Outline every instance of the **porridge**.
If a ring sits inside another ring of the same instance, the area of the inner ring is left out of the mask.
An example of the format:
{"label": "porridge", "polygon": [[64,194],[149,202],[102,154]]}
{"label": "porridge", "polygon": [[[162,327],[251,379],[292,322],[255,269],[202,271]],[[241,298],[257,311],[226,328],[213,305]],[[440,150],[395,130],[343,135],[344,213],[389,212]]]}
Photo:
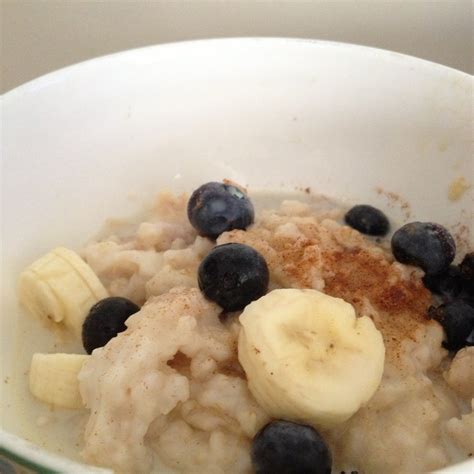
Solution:
{"label": "porridge", "polygon": [[[336,206],[318,206],[296,200],[283,200],[275,208],[267,207],[255,212],[244,191],[231,184],[210,183],[189,196],[162,192],[148,215],[138,223],[119,226],[89,243],[81,252],[81,259],[72,251],[57,249],[33,264],[21,276],[19,289],[21,302],[61,338],[82,338],[87,354],[35,354],[30,372],[30,390],[37,398],[58,407],[86,410],[79,449],[85,462],[122,472],[245,473],[311,472],[410,473],[437,469],[471,456],[474,449],[474,378],[472,253],[466,256],[461,265],[449,267],[454,257],[454,243],[445,229],[433,224],[411,223],[395,232],[390,249],[387,218],[371,206],[357,206],[347,213]],[[53,380],[45,388],[45,376],[52,373],[63,381]]]}

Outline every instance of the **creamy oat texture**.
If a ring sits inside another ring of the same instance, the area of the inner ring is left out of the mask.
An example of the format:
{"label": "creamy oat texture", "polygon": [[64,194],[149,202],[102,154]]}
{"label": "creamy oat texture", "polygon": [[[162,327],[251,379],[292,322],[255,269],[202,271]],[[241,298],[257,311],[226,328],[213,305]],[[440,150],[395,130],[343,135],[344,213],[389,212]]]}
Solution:
{"label": "creamy oat texture", "polygon": [[[220,309],[202,297],[197,287],[197,266],[214,244],[196,235],[186,218],[187,197],[163,193],[144,222],[88,245],[82,253],[112,295],[125,296],[145,306],[127,321],[127,330],[93,353],[80,375],[81,393],[90,413],[85,433],[84,458],[91,463],[114,468],[118,472],[147,472],[158,465],[173,472],[251,473],[249,450],[251,438],[269,419],[248,391],[244,374],[237,361],[236,342],[240,328],[236,316],[219,319]],[[421,271],[395,263],[388,251],[350,228],[337,223],[342,211],[316,211],[302,202],[284,201],[279,210],[258,212],[255,225],[245,231],[232,231],[219,236],[218,243],[241,242],[252,246],[262,253],[269,265],[272,287],[313,288],[344,299],[355,306],[358,315],[370,316],[383,335],[387,353],[382,383],[372,399],[345,423],[323,433],[332,450],[335,470],[357,470],[361,473],[414,473],[442,467],[467,457],[474,450],[474,417],[472,413],[474,348],[459,351],[452,363],[441,345],[443,334],[440,325],[425,318],[432,298],[421,282]]]}

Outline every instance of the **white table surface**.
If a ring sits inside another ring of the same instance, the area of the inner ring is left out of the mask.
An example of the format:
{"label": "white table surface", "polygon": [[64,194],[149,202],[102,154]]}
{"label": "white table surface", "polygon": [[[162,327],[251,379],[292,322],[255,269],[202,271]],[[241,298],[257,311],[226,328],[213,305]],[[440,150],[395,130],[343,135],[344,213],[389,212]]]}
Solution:
{"label": "white table surface", "polygon": [[1,90],[3,92],[50,71],[94,57],[122,50],[159,43],[198,38],[234,36],[283,36],[326,39],[368,45],[413,55],[473,73],[473,4],[471,0],[444,0],[424,1],[420,0],[322,1],[241,1],[218,1],[178,0],[173,1],[115,0],[0,0],[2,25]]}

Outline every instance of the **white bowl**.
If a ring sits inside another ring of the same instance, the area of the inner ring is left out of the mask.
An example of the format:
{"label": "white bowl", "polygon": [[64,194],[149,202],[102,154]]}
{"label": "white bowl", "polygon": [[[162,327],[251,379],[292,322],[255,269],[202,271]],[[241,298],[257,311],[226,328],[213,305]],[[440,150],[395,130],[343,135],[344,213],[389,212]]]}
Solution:
{"label": "white bowl", "polygon": [[[39,255],[59,244],[79,247],[108,216],[127,213],[162,187],[188,190],[209,179],[230,178],[254,188],[290,189],[309,186],[315,191],[354,202],[374,203],[399,221],[405,220],[408,205],[411,219],[434,220],[451,227],[464,223],[473,233],[472,187],[455,203],[448,199],[448,185],[461,176],[473,182],[471,131],[472,125],[472,78],[467,74],[414,58],[375,49],[326,42],[279,39],[230,39],[171,44],[130,51],[93,60],[44,76],[2,96],[3,131],[2,340],[2,395],[2,424],[6,431],[0,433],[3,449],[48,468],[69,472],[86,472],[85,468],[22,441],[29,420],[18,422],[17,400],[26,394],[24,365],[35,348],[35,342],[25,347],[15,328],[23,316],[17,307],[15,297],[15,280],[20,270]],[[456,466],[444,472],[472,472],[473,462]],[[129,200],[130,192],[141,199]]]}

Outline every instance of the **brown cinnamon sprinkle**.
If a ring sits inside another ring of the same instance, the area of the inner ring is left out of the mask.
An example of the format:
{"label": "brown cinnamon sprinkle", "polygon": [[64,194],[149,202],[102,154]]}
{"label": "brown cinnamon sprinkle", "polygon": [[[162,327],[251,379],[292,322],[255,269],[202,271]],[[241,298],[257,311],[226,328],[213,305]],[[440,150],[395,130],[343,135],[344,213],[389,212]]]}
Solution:
{"label": "brown cinnamon sprinkle", "polygon": [[283,271],[290,275],[300,283],[301,288],[312,288],[311,270],[320,263],[319,250],[314,240],[303,237],[293,240],[286,238],[280,237],[274,239],[272,243],[274,248],[278,253],[279,258],[282,264]]}
{"label": "brown cinnamon sprinkle", "polygon": [[[275,228],[265,228],[263,224],[258,223],[252,228],[245,231],[233,231],[226,234],[225,241],[242,242],[252,246],[263,254],[274,277],[284,280],[286,287],[312,288],[314,274],[318,272],[324,281],[324,292],[332,296],[342,298],[354,306],[359,316],[366,315],[372,318],[376,326],[382,333],[387,351],[387,358],[394,361],[399,358],[401,342],[406,339],[413,339],[417,329],[428,322],[427,310],[431,303],[431,294],[423,285],[419,276],[415,274],[404,276],[384,253],[375,253],[370,251],[375,245],[363,237],[351,234],[347,227],[342,226],[332,231],[333,235],[316,223],[294,221],[301,232],[299,237],[275,235]],[[346,236],[351,242],[350,248],[343,247]],[[372,312],[366,309],[374,308]]]}
{"label": "brown cinnamon sprinkle", "polygon": [[368,300],[377,312],[377,317],[373,317],[375,324],[383,335],[388,354],[397,357],[401,343],[405,338],[413,339],[416,329],[427,322],[427,310],[431,302],[431,296],[418,277],[407,280],[395,277],[396,273],[393,267],[387,260],[375,257],[364,250],[357,249],[323,253],[324,266],[334,274],[325,278],[326,285],[324,291],[331,296],[339,297],[353,304],[359,314],[363,315],[364,310],[363,299]]}

